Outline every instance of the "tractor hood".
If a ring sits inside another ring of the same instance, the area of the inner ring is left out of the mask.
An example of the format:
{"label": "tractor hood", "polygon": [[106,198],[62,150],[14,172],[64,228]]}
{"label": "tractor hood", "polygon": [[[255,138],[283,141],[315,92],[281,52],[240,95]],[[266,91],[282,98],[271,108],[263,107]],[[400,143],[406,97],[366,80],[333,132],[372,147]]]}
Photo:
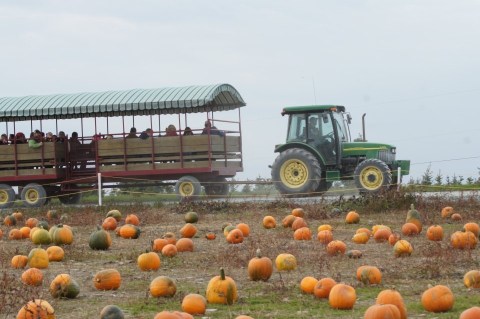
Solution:
{"label": "tractor hood", "polygon": [[389,158],[395,157],[396,147],[392,145],[382,143],[366,142],[347,142],[342,144],[342,157],[357,156],[364,156],[367,158],[378,158],[379,154],[383,154],[388,155]]}

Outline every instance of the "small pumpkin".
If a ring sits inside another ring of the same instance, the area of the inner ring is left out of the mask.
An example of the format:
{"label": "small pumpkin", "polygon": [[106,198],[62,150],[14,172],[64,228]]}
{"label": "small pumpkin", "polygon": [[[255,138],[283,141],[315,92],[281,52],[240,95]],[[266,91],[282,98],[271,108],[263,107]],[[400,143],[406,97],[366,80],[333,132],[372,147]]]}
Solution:
{"label": "small pumpkin", "polygon": [[50,227],[47,221],[45,220],[41,220],[37,223],[36,227],[43,228],[41,229],[49,230]]}
{"label": "small pumpkin", "polygon": [[291,227],[296,218],[296,216],[292,215],[286,215],[282,220],[282,225],[284,228],[288,228]]}
{"label": "small pumpkin", "polygon": [[327,224],[323,224],[318,226],[317,231],[318,232],[322,231],[327,230],[331,232],[333,232],[333,227],[331,225]]}
{"label": "small pumpkin", "polygon": [[356,276],[358,280],[364,284],[369,284],[371,285],[376,284],[380,284],[382,280],[382,274],[380,270],[376,267],[374,266],[365,265],[357,268]]}
{"label": "small pumpkin", "polygon": [[454,211],[453,207],[447,206],[445,207],[443,207],[441,211],[441,217],[445,219],[448,218],[450,218],[454,212]]}
{"label": "small pumpkin", "polygon": [[470,223],[466,223],[463,227],[463,230],[464,232],[469,231],[475,234],[475,235],[478,239],[480,232],[480,227],[477,223],[473,222],[468,222]]}
{"label": "small pumpkin", "polygon": [[11,215],[7,215],[6,217],[5,215],[4,221],[4,225],[7,226],[15,226],[17,222],[17,218],[16,220],[15,216]]}
{"label": "small pumpkin", "polygon": [[390,229],[391,228],[381,228],[375,231],[373,236],[376,242],[384,242],[388,241],[389,238],[392,233]]}
{"label": "small pumpkin", "polygon": [[291,211],[291,215],[298,217],[304,218],[305,217],[305,213],[303,209],[304,208],[295,208]]}
{"label": "small pumpkin", "polygon": [[362,257],[363,255],[363,253],[359,250],[357,250],[353,249],[355,250],[350,250],[346,252],[347,257],[351,258],[352,259],[358,259]]}
{"label": "small pumpkin", "polygon": [[480,271],[478,270],[470,270],[472,271],[468,271],[464,276],[463,281],[466,287],[469,288],[480,288]]}
{"label": "small pumpkin", "polygon": [[111,231],[115,230],[117,227],[117,221],[114,217],[110,216],[110,217],[105,218],[103,222],[102,223],[102,227],[104,230]]}
{"label": "small pumpkin", "polygon": [[462,219],[462,218],[461,214],[457,213],[455,213],[451,215],[451,219],[454,221],[461,221]]}
{"label": "small pumpkin", "polygon": [[313,293],[316,298],[328,298],[330,293],[331,289],[337,284],[336,281],[331,278],[326,277],[321,279],[315,284],[314,288]]}
{"label": "small pumpkin", "polygon": [[191,212],[187,212],[184,216],[184,219],[186,223],[191,223],[193,224],[198,222],[199,217],[197,213],[192,211]]}
{"label": "small pumpkin", "polygon": [[349,212],[348,212],[345,218],[345,222],[348,224],[358,224],[360,220],[360,215],[355,211],[351,211]]}
{"label": "small pumpkin", "polygon": [[194,244],[191,238],[180,238],[176,243],[175,245],[177,249],[177,252],[193,252],[194,250]]}
{"label": "small pumpkin", "polygon": [[391,304],[396,306],[400,312],[400,318],[403,319],[407,319],[407,311],[403,298],[399,292],[395,290],[391,289],[386,289],[388,290],[382,290],[378,295],[376,300],[376,304]]}
{"label": "small pumpkin", "polygon": [[140,224],[140,220],[138,216],[135,214],[130,214],[126,216],[125,221],[126,224],[131,224],[137,226]]}
{"label": "small pumpkin", "polygon": [[115,209],[113,210],[109,210],[111,211],[107,212],[106,217],[112,217],[116,219],[118,223],[120,220],[121,222],[122,216],[122,215],[120,211]]}
{"label": "small pumpkin", "polygon": [[307,227],[302,227],[296,230],[295,231],[293,236],[294,238],[294,240],[311,240],[312,235],[310,229]]}
{"label": "small pumpkin", "polygon": [[64,225],[60,224],[59,224],[53,235],[52,240],[56,245],[71,245],[73,242],[74,237],[73,234],[72,230],[68,227],[64,227]]}
{"label": "small pumpkin", "polygon": [[227,242],[233,244],[238,244],[243,242],[244,238],[242,231],[238,229],[232,229],[228,234],[226,238]]}
{"label": "small pumpkin", "polygon": [[304,227],[308,227],[308,225],[304,219],[300,217],[296,217],[292,224],[291,228],[295,231],[299,229]]}
{"label": "small pumpkin", "polygon": [[122,238],[129,239],[138,239],[140,235],[141,232],[139,227],[136,226],[131,224],[126,224],[122,226],[121,226],[119,230],[119,234]]}
{"label": "small pumpkin", "polygon": [[273,270],[273,265],[271,259],[267,257],[263,257],[259,248],[256,252],[256,256],[249,261],[247,269],[248,273],[250,279],[254,281],[260,281],[258,280],[267,281],[271,277]]}
{"label": "small pumpkin", "polygon": [[349,310],[353,308],[356,301],[356,292],[353,287],[346,284],[339,283],[332,287],[329,294],[329,303],[332,308],[336,309]]}
{"label": "small pumpkin", "polygon": [[175,311],[172,312],[168,311],[161,311],[155,315],[153,319],[183,319],[183,317],[179,312]]}
{"label": "small pumpkin", "polygon": [[47,268],[49,264],[48,254],[47,253],[44,249],[40,248],[34,248],[29,252],[28,259],[28,266],[32,268],[36,268],[43,269]]}
{"label": "small pumpkin", "polygon": [[114,269],[105,269],[96,273],[93,279],[93,281],[94,285],[97,290],[116,290],[120,287],[122,279],[120,274],[118,270]]}
{"label": "small pumpkin", "polygon": [[410,256],[413,251],[413,247],[412,246],[408,241],[404,240],[400,240],[396,242],[393,248],[395,257],[399,257]]}
{"label": "small pumpkin", "polygon": [[17,314],[17,319],[55,319],[54,309],[47,301],[40,299],[35,299],[30,301],[25,305],[21,307]]}
{"label": "small pumpkin", "polygon": [[389,236],[388,241],[391,246],[394,246],[396,243],[397,242],[401,239],[401,236],[400,235],[396,233],[393,233]]}
{"label": "small pumpkin", "polygon": [[64,298],[73,299],[79,294],[80,290],[79,286],[75,279],[68,274],[58,274],[52,281],[49,288],[50,293],[53,298]]}
{"label": "small pumpkin", "polygon": [[34,245],[47,245],[51,243],[52,241],[52,239],[48,230],[42,229],[40,228],[34,232],[31,239]]}
{"label": "small pumpkin", "polygon": [[164,246],[168,244],[168,242],[166,239],[162,238],[157,238],[152,241],[152,251],[159,252],[161,252]]}
{"label": "small pumpkin", "polygon": [[24,219],[23,213],[20,211],[16,211],[12,213],[12,216],[15,217],[16,220],[19,221],[23,221]]}
{"label": "small pumpkin", "polygon": [[331,256],[337,255],[341,255],[345,254],[346,250],[346,244],[342,241],[338,240],[334,240],[327,244],[326,249],[327,254],[328,254]]}
{"label": "small pumpkin", "polygon": [[188,313],[192,315],[201,315],[205,314],[207,305],[207,301],[205,297],[201,295],[193,293],[189,293],[191,294],[188,294],[183,298],[181,306],[183,311]]}
{"label": "small pumpkin", "polygon": [[442,285],[438,285],[428,289],[424,291],[421,297],[421,303],[425,310],[431,312],[437,313],[438,312],[444,312],[449,311],[453,307],[455,299],[453,294],[451,290],[446,286]]}
{"label": "small pumpkin", "polygon": [[226,304],[231,305],[238,300],[238,294],[236,284],[234,280],[230,277],[225,275],[224,269],[222,267],[220,270],[220,275],[212,278],[209,282],[207,286],[206,293],[206,298],[208,303],[217,304]]}
{"label": "small pumpkin", "polygon": [[451,241],[451,246],[456,249],[473,249],[477,246],[478,241],[477,237],[471,232],[469,231],[465,232],[457,231],[451,235],[450,243]]}
{"label": "small pumpkin", "polygon": [[174,246],[177,240],[175,234],[172,232],[166,232],[163,236],[163,237],[167,242],[169,244],[173,244]]}
{"label": "small pumpkin", "polygon": [[9,237],[8,235],[9,240],[19,240],[23,239],[23,234],[20,229],[14,228],[9,231]]}
{"label": "small pumpkin", "polygon": [[357,233],[352,237],[352,241],[357,244],[366,244],[368,241],[370,237],[367,232],[359,232],[361,233]]}
{"label": "small pumpkin", "polygon": [[205,238],[208,240],[215,240],[216,238],[216,234],[213,232],[208,232],[205,234]]}
{"label": "small pumpkin", "polygon": [[197,231],[197,227],[193,224],[189,223],[186,223],[180,230],[181,237],[186,238],[192,238],[196,235]]}
{"label": "small pumpkin", "polygon": [[322,230],[318,232],[317,236],[317,240],[321,242],[322,244],[326,245],[332,241],[333,239],[333,234],[331,230]]}
{"label": "small pumpkin", "polygon": [[282,253],[277,256],[275,260],[275,263],[277,270],[282,271],[288,271],[295,270],[297,266],[297,261],[294,255],[286,253]]}
{"label": "small pumpkin", "polygon": [[480,318],[480,307],[474,306],[463,311],[460,316],[459,319],[476,319]]}
{"label": "small pumpkin", "polygon": [[22,282],[27,285],[34,286],[39,286],[42,284],[43,280],[43,274],[41,270],[37,268],[30,268],[28,269],[22,273],[21,278]]}
{"label": "small pumpkin", "polygon": [[410,210],[407,212],[407,216],[405,222],[406,223],[412,223],[416,225],[418,229],[418,233],[420,233],[422,230],[423,224],[422,220],[423,220],[421,213],[417,210],[415,209],[414,204],[411,204]]}
{"label": "small pumpkin", "polygon": [[25,221],[25,225],[30,228],[36,227],[38,223],[38,219],[31,217],[33,218],[29,218]]}
{"label": "small pumpkin", "polygon": [[360,228],[356,230],[356,234],[363,232],[368,233],[366,234],[370,237],[372,237],[373,233],[372,235],[371,229],[370,231],[368,228],[361,227],[363,228]]}
{"label": "small pumpkin", "polygon": [[399,310],[395,305],[391,304],[376,304],[371,306],[366,310],[364,315],[364,319],[381,319],[385,318],[394,319],[401,319],[401,315]]}
{"label": "small pumpkin", "polygon": [[162,255],[168,257],[172,257],[176,256],[178,251],[175,245],[173,244],[166,244],[162,249]]}
{"label": "small pumpkin", "polygon": [[58,212],[55,210],[48,210],[46,214],[47,219],[50,220],[55,220],[59,218]]}
{"label": "small pumpkin", "polygon": [[314,289],[318,281],[317,279],[311,276],[307,276],[303,278],[300,283],[300,289],[302,293],[308,294],[312,294],[314,293]]}
{"label": "small pumpkin", "polygon": [[442,241],[443,239],[443,230],[442,226],[438,225],[432,225],[427,229],[426,236],[428,240],[435,241]]}
{"label": "small pumpkin", "polygon": [[170,278],[166,276],[158,276],[152,280],[149,286],[149,290],[151,295],[156,298],[163,297],[172,297],[175,295],[177,288],[175,282]]}
{"label": "small pumpkin", "polygon": [[28,262],[28,257],[24,255],[16,255],[12,257],[11,262],[11,267],[14,268],[25,268]]}
{"label": "small pumpkin", "polygon": [[408,236],[412,236],[417,235],[419,234],[419,230],[416,224],[409,222],[403,225],[401,229],[403,235]]}
{"label": "small pumpkin", "polygon": [[155,271],[159,269],[161,264],[160,258],[157,253],[153,252],[146,252],[141,254],[140,254],[138,258],[137,259],[137,264],[140,270],[145,271]]}
{"label": "small pumpkin", "polygon": [[276,226],[276,221],[274,217],[272,216],[265,216],[262,223],[264,228],[269,229],[275,228]]}
{"label": "small pumpkin", "polygon": [[89,246],[91,249],[98,250],[107,250],[111,246],[112,242],[110,234],[106,231],[100,228],[100,226],[97,226],[97,230],[92,233],[89,238]]}
{"label": "small pumpkin", "polygon": [[244,223],[240,223],[236,225],[236,228],[240,230],[242,232],[243,236],[244,237],[248,237],[250,234],[250,228],[248,224]]}
{"label": "small pumpkin", "polygon": [[49,261],[58,262],[62,261],[64,257],[65,254],[63,249],[61,247],[57,246],[51,246],[47,248],[46,251],[47,252]]}
{"label": "small pumpkin", "polygon": [[30,237],[30,233],[31,229],[29,227],[25,226],[23,227],[22,228],[21,226],[20,231],[22,235],[22,238],[25,239]]}
{"label": "small pumpkin", "polygon": [[233,225],[229,225],[223,228],[223,233],[225,237],[226,238],[231,231],[237,228]]}
{"label": "small pumpkin", "polygon": [[107,305],[101,310],[100,315],[100,319],[124,319],[125,317],[123,312],[122,309],[115,305]]}

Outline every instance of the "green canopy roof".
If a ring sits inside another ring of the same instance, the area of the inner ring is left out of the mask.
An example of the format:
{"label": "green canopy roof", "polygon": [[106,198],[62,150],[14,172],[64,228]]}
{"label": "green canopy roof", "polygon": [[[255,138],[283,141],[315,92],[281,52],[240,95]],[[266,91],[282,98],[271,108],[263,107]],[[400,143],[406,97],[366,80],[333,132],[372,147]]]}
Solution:
{"label": "green canopy roof", "polygon": [[13,97],[0,98],[0,122],[45,119],[59,119],[89,117],[133,115],[168,114],[231,110],[246,105],[239,93],[234,87],[228,84],[219,84],[215,85],[159,88],[155,89],[137,89],[122,91],[112,91],[93,93],[62,94],[39,96]]}

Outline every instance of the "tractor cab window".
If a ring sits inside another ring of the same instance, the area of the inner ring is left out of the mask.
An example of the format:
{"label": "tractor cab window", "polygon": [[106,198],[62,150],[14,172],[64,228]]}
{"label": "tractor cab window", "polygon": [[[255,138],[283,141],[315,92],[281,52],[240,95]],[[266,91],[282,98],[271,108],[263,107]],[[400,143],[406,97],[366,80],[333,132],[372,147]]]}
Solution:
{"label": "tractor cab window", "polygon": [[319,151],[325,160],[327,164],[334,164],[336,161],[336,141],[332,119],[335,120],[333,116],[332,118],[329,113],[321,113],[319,121],[319,139],[316,143],[316,147]]}
{"label": "tractor cab window", "polygon": [[291,114],[290,119],[289,128],[287,138],[287,142],[296,141],[300,141],[305,139],[306,121],[306,115],[304,114]]}
{"label": "tractor cab window", "polygon": [[349,142],[349,132],[347,128],[345,119],[342,115],[342,114],[337,112],[333,112],[333,118],[335,122],[336,128],[337,126],[338,135],[340,142]]}

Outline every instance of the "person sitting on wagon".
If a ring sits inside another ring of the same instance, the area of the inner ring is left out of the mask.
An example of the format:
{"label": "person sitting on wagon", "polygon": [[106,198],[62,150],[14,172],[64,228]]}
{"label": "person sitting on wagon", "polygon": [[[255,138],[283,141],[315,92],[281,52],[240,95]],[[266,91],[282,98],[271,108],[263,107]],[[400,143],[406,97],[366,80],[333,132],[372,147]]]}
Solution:
{"label": "person sitting on wagon", "polygon": [[56,140],[56,142],[60,143],[64,143],[66,140],[66,136],[64,131],[60,131],[58,134],[58,136]]}
{"label": "person sitting on wagon", "polygon": [[186,127],[184,130],[184,131],[183,135],[186,136],[194,135],[192,129],[190,127]]}
{"label": "person sitting on wagon", "polygon": [[213,135],[224,136],[224,133],[216,128],[214,125],[213,127],[210,120],[206,120],[208,121],[205,121],[205,126],[202,132],[203,135],[208,134]]}
{"label": "person sitting on wagon", "polygon": [[31,148],[35,149],[39,148],[43,145],[41,133],[40,131],[36,130],[36,131],[31,133],[30,138],[28,142],[29,148]]}
{"label": "person sitting on wagon", "polygon": [[136,133],[137,131],[135,127],[133,127],[130,129],[130,133],[125,137],[128,138],[137,138],[137,134]]}
{"label": "person sitting on wagon", "polygon": [[45,141],[46,142],[53,142],[55,141],[53,137],[53,133],[52,132],[48,132],[47,134],[46,132]]}
{"label": "person sitting on wagon", "polygon": [[17,132],[14,138],[14,144],[26,144],[28,143],[25,136],[23,132]]}
{"label": "person sitting on wagon", "polygon": [[176,129],[176,127],[172,124],[171,124],[167,127],[166,132],[166,136],[178,136]]}
{"label": "person sitting on wagon", "polygon": [[0,145],[8,145],[9,143],[7,134],[2,134],[0,140]]}

